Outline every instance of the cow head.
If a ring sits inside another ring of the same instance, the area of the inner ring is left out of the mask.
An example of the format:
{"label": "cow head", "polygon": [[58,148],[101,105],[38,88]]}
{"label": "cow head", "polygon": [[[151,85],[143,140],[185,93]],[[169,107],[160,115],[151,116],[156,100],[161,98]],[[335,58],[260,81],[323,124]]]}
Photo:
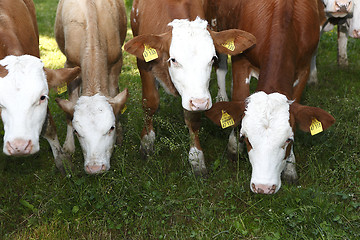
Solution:
{"label": "cow head", "polygon": [[0,81],[0,101],[1,115],[4,126],[4,141],[3,152],[8,155],[27,155],[35,153],[39,150],[39,138],[47,113],[47,108],[49,87],[54,87],[64,82],[72,80],[79,74],[80,68],[70,69],[52,70],[44,68],[42,61],[36,57],[28,55],[22,56],[8,56],[0,61],[0,68],[1,72]]}
{"label": "cow head", "polygon": [[334,17],[338,18],[341,17],[345,17],[353,13],[354,5],[355,0],[322,0],[325,6],[325,12],[328,17]]}
{"label": "cow head", "polygon": [[287,161],[294,157],[292,150],[292,145],[294,141],[294,135],[295,123],[298,123],[300,129],[309,133],[312,119],[316,119],[320,121],[324,130],[331,126],[335,120],[330,114],[319,108],[304,106],[288,100],[285,95],[277,93],[267,94],[263,92],[257,92],[248,97],[246,103],[223,103],[221,102],[214,104],[213,109],[209,110],[206,115],[218,125],[221,117],[221,111],[226,111],[234,116],[236,123],[242,116],[240,135],[244,140],[246,144],[250,162],[252,166],[252,175],[250,183],[251,190],[256,193],[272,194],[277,192],[281,186],[281,173],[284,169]]}
{"label": "cow head", "polygon": [[72,115],[72,125],[77,136],[83,152],[84,158],[84,165],[85,171],[89,174],[95,174],[110,170],[110,159],[116,139],[116,117],[124,106],[128,96],[128,90],[126,89],[113,98],[108,98],[98,94],[91,96],[81,96],[75,104],[67,100],[61,99],[56,99],[59,106],[68,114]]}
{"label": "cow head", "polygon": [[[189,111],[198,111],[210,109],[212,105],[209,89],[209,82],[212,65],[216,56],[216,52],[234,55],[238,54],[255,44],[255,37],[249,33],[239,30],[229,30],[217,33],[208,30],[206,21],[198,18],[194,21],[179,19],[174,20],[168,25],[172,27],[172,31],[158,35],[142,35],[135,37],[124,45],[124,49],[138,58],[144,60],[144,46],[148,46],[156,50],[158,54],[167,56],[167,66],[172,82],[182,98],[182,104],[183,108]],[[229,41],[233,43],[234,49],[230,50],[223,45]]]}

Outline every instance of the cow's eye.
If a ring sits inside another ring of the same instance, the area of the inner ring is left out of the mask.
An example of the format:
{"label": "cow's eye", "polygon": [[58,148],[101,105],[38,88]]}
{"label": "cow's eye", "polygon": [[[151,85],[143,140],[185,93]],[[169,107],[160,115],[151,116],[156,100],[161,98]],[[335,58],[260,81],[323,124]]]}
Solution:
{"label": "cow's eye", "polygon": [[169,62],[175,67],[180,67],[180,65],[178,61],[174,58],[169,58],[168,62]]}
{"label": "cow's eye", "polygon": [[49,97],[46,95],[41,95],[40,100],[40,102],[46,101],[44,100],[46,99]]}
{"label": "cow's eye", "polygon": [[109,135],[112,131],[116,130],[115,129],[115,126],[111,126],[111,127],[108,132]]}
{"label": "cow's eye", "polygon": [[292,138],[288,138],[285,143],[282,147],[284,149],[291,143],[295,140]]}
{"label": "cow's eye", "polygon": [[72,131],[75,132],[73,133],[79,137],[79,135],[77,131],[76,130]]}

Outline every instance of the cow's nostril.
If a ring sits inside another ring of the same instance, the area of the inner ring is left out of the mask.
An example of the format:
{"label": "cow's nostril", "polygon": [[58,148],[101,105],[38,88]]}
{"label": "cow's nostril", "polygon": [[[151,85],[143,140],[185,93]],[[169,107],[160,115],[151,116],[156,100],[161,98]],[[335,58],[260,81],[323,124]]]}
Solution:
{"label": "cow's nostril", "polygon": [[86,165],[85,170],[88,174],[96,174],[101,173],[105,171],[106,171],[106,167],[105,164],[101,164],[103,165]]}
{"label": "cow's nostril", "polygon": [[271,194],[275,193],[276,189],[277,188],[275,184],[271,185],[257,184],[252,183],[251,186],[252,190],[254,193],[265,194]]}
{"label": "cow's nostril", "polygon": [[33,145],[31,140],[15,139],[15,140],[6,142],[6,146],[7,150],[10,155],[27,155],[31,153]]}
{"label": "cow's nostril", "polygon": [[209,98],[205,99],[190,99],[189,103],[190,105],[190,109],[193,111],[201,111],[208,110],[209,106],[210,106],[210,102]]}

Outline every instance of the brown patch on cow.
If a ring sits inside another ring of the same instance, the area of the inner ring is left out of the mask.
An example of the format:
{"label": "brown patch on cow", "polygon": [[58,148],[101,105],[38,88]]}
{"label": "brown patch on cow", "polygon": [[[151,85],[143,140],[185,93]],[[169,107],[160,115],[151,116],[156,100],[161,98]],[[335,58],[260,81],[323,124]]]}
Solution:
{"label": "brown patch on cow", "polygon": [[246,137],[245,136],[244,140],[246,144],[247,150],[248,153],[251,149],[252,151],[252,146],[248,138]]}
{"label": "brown patch on cow", "polygon": [[0,77],[4,78],[8,73],[8,71],[2,66],[0,66]]}

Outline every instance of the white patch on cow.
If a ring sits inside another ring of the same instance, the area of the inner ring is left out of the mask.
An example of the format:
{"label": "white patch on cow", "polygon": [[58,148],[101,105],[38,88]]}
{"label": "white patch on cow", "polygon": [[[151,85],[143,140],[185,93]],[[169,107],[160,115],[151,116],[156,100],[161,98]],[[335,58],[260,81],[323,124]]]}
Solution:
{"label": "white patch on cow", "polygon": [[210,74],[212,69],[213,57],[216,56],[215,48],[210,34],[207,29],[207,21],[198,18],[194,21],[191,21],[183,19],[177,19],[168,24],[173,27],[172,32],[172,39],[169,51],[170,57],[169,72],[173,83],[182,98],[182,104],[183,108],[189,111],[207,110],[211,108],[212,104],[209,89]]}
{"label": "white patch on cow", "polygon": [[1,116],[3,121],[5,134],[4,141],[3,152],[8,155],[25,155],[32,154],[39,151],[39,137],[46,117],[48,97],[48,86],[45,73],[43,69],[44,65],[40,59],[36,57],[27,55],[21,56],[8,56],[0,61],[0,65],[4,66],[9,72],[4,78],[0,78],[0,98]]}
{"label": "white patch on cow", "polygon": [[[347,51],[348,33],[347,29],[344,27],[338,27],[342,29],[338,32],[338,61],[340,66],[347,66],[348,64]],[[345,32],[341,31],[344,30]]]}
{"label": "white patch on cow", "polygon": [[277,93],[267,94],[263,92],[258,92],[248,97],[245,115],[242,121],[241,135],[248,138],[252,148],[248,153],[252,168],[252,175],[250,185],[261,186],[267,186],[271,189],[275,184],[275,192],[278,191],[281,185],[281,175],[286,163],[285,159],[286,149],[289,139],[293,140],[293,132],[289,122],[290,115],[289,114],[290,101],[284,95]]}
{"label": "white patch on cow", "polygon": [[243,152],[242,151],[244,147],[244,143],[238,141],[238,139],[236,137],[234,129],[233,129],[229,136],[228,147],[228,152],[233,155],[235,155],[239,152]]}
{"label": "white patch on cow", "polygon": [[70,153],[74,153],[75,151],[75,144],[73,132],[74,130],[72,126],[73,125],[68,124],[67,127],[67,132],[65,141],[63,147],[64,151]]}
{"label": "white patch on cow", "polygon": [[295,156],[293,152],[293,147],[292,145],[291,150],[289,157],[286,160],[286,164],[284,169],[283,172],[283,178],[290,182],[294,181],[298,179],[298,176],[296,170],[296,163]]}
{"label": "white patch on cow", "polygon": [[205,160],[203,152],[195,147],[191,147],[189,153],[189,161],[193,169],[196,174],[206,172]]}
{"label": "white patch on cow", "polygon": [[219,67],[216,70],[217,79],[218,89],[218,93],[216,99],[217,102],[224,101],[229,101],[226,91],[226,82],[227,66],[227,62],[228,56],[225,54],[219,54],[219,60],[218,58],[219,63]]}
{"label": "white patch on cow", "polygon": [[299,79],[296,79],[293,84],[293,87],[296,87],[299,83]]}
{"label": "white patch on cow", "polygon": [[148,153],[152,152],[155,140],[155,133],[152,129],[148,134],[144,135],[141,140],[141,147]]}
{"label": "white patch on cow", "polygon": [[257,71],[251,70],[251,71],[248,78],[245,79],[245,83],[248,84],[250,84],[252,76],[253,78],[254,76],[257,80],[259,77],[259,73]]}
{"label": "white patch on cow", "polygon": [[106,97],[97,94],[93,96],[81,96],[76,103],[74,110],[74,114],[72,122],[73,127],[78,137],[84,156],[85,163],[84,164],[86,172],[91,173],[106,171],[110,168],[110,159],[116,139],[115,120],[115,116],[113,110]]}

